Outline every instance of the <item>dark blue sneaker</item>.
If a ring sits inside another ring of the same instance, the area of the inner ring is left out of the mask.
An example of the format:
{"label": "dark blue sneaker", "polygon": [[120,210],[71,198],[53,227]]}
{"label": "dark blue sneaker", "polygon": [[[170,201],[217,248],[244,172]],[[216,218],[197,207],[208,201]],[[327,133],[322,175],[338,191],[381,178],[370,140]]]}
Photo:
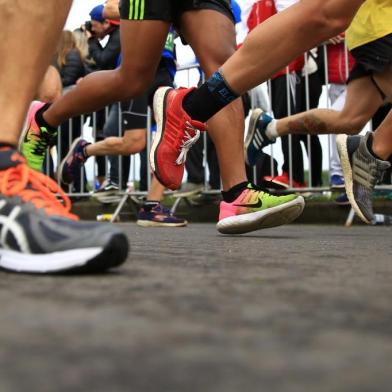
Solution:
{"label": "dark blue sneaker", "polygon": [[260,109],[253,110],[249,123],[248,129],[244,144],[245,152],[245,159],[247,164],[251,166],[255,165],[260,154],[263,148],[270,144],[275,143],[276,139],[270,140],[266,135],[266,129],[268,125],[273,119],[268,115]]}
{"label": "dark blue sneaker", "polygon": [[89,143],[85,140],[81,138],[78,138],[74,140],[68,153],[59,165],[58,176],[61,182],[65,184],[72,184],[75,178],[80,172],[81,168],[84,164],[87,159],[84,150]]}
{"label": "dark blue sneaker", "polygon": [[345,192],[340,195],[336,197],[335,202],[336,204],[344,206],[346,205],[350,205],[350,201],[349,200],[346,193]]}
{"label": "dark blue sneaker", "polygon": [[346,188],[345,187],[344,177],[339,175],[332,175],[330,178],[330,187],[333,191],[334,189],[338,190]]}
{"label": "dark blue sneaker", "polygon": [[187,220],[179,218],[173,215],[170,210],[164,207],[159,203],[155,207],[149,208],[143,207],[139,210],[136,223],[140,226],[149,227],[182,227],[187,225]]}

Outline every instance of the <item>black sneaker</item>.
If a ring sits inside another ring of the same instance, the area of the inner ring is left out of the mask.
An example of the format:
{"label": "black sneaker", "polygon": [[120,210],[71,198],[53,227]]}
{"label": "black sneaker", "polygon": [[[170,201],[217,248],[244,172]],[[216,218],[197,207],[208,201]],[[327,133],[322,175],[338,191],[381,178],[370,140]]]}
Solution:
{"label": "black sneaker", "polygon": [[121,200],[121,196],[119,190],[119,186],[115,183],[110,180],[107,180],[102,184],[101,188],[92,194],[93,197],[98,201],[103,204],[106,204],[117,203]]}
{"label": "black sneaker", "polygon": [[370,132],[363,136],[348,136],[343,134],[337,136],[337,145],[344,177],[346,192],[351,205],[361,220],[368,224],[372,223],[374,219],[372,200],[372,196],[375,185],[381,180],[385,172],[390,166],[389,162],[377,159],[368,151],[367,142]]}
{"label": "black sneaker", "polygon": [[[62,273],[90,273],[101,272],[120,265],[125,262],[128,254],[128,240],[124,233],[119,229],[112,225],[93,222],[80,222],[76,216],[70,213],[70,202],[68,198],[53,180],[44,175],[29,168],[21,155],[13,149],[3,149],[0,154],[0,268],[10,271],[37,274]],[[63,204],[58,200],[56,194],[62,198]]]}
{"label": "black sneaker", "polygon": [[251,166],[255,165],[259,156],[262,151],[262,149],[268,145],[275,143],[276,139],[271,139],[267,137],[266,132],[267,125],[274,119],[268,115],[260,109],[256,109],[252,111],[252,112],[248,127],[248,129],[244,144],[245,154],[245,159],[247,164]]}

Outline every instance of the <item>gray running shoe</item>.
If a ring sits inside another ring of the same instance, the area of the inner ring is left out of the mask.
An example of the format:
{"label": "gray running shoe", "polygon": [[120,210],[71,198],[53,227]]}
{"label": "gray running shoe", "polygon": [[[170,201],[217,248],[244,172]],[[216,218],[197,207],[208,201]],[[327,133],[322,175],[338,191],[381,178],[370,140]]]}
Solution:
{"label": "gray running shoe", "polygon": [[[128,240],[124,233],[118,228],[112,225],[93,222],[79,222],[76,216],[70,213],[70,204],[69,200],[56,183],[49,178],[29,168],[20,154],[13,150],[0,151],[0,229],[0,267],[10,271],[37,274],[70,273],[90,273],[101,272],[120,265],[126,260],[128,253]],[[57,199],[56,194],[62,197],[64,204]]]}
{"label": "gray running shoe", "polygon": [[337,136],[337,145],[344,177],[346,192],[351,205],[361,220],[368,224],[372,224],[374,217],[372,202],[372,195],[375,185],[381,180],[386,169],[390,168],[390,163],[376,158],[368,151],[367,143],[370,133],[368,133],[364,136],[348,136],[343,134]]}

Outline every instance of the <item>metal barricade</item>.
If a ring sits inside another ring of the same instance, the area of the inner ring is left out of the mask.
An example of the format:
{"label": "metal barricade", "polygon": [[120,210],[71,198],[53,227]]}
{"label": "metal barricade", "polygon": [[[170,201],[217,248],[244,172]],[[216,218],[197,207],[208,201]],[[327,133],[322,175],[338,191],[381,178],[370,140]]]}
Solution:
{"label": "metal barricade", "polygon": [[[91,142],[97,141],[101,127],[98,123],[97,113],[69,120],[60,130],[55,148],[51,150],[50,155],[54,161],[54,171],[49,158],[46,162],[46,169],[47,173],[53,174],[60,161],[75,138],[81,133],[84,138]],[[81,172],[79,182],[71,187],[65,187],[68,194],[75,197],[89,197],[97,188],[96,182],[99,174],[103,174],[107,179],[110,166],[108,157],[103,158],[91,157]],[[309,192],[330,192],[329,183],[313,184],[312,177],[314,168],[309,163],[315,155],[312,150],[311,135],[306,136],[306,150],[308,159],[304,159],[304,165],[303,169],[307,174],[307,186],[294,187],[295,180],[293,170],[293,163],[298,158],[293,152],[293,142],[291,134],[288,138],[288,164],[289,186],[288,191]],[[126,188],[122,186],[123,180],[122,163],[123,157],[117,157],[117,162],[119,169],[119,193],[124,194],[144,195],[148,192],[139,192],[136,185],[140,180],[139,170],[141,163],[139,153],[131,156],[131,168]],[[179,67],[177,72],[176,81],[183,86],[187,87],[198,84],[200,75],[197,64],[190,64]],[[327,46],[323,45],[318,51],[319,56],[323,56],[324,69],[323,84],[319,107],[331,108],[332,104],[328,92],[331,85],[329,82]],[[330,162],[331,148],[334,148],[331,136],[320,135],[323,157],[322,172],[330,172]],[[274,159],[278,164],[278,168],[282,166],[283,160],[280,143],[276,143],[265,149],[270,155],[270,169],[272,177],[277,174],[274,169]],[[292,104],[296,94],[293,90],[292,80],[293,74],[287,73],[285,86],[287,99],[287,115],[295,113],[295,109]],[[204,151],[203,155],[204,177],[203,192],[210,193],[208,185],[209,172],[207,163],[207,135],[204,133]],[[303,81],[305,88],[305,110],[310,108],[310,73],[306,71],[303,75]],[[262,85],[260,91],[265,95],[262,99],[270,105],[269,111],[273,114],[271,107],[271,80]],[[146,146],[148,152],[151,145],[153,126],[151,108],[148,112]],[[116,103],[117,107],[117,135],[122,138],[122,114],[120,104]],[[98,166],[97,162],[100,158],[105,160],[99,164],[105,167],[105,173],[98,173]],[[304,59],[304,69],[308,69],[309,61],[315,61],[305,54]],[[250,92],[251,108],[255,108],[256,100],[254,95]],[[348,76],[348,66],[347,51],[345,51],[345,75]],[[256,177],[256,170],[253,169],[253,181],[259,184],[261,179]],[[106,107],[104,116],[107,121],[111,108]],[[151,185],[151,176],[147,175],[148,190]],[[299,77],[298,72],[294,77]]]}

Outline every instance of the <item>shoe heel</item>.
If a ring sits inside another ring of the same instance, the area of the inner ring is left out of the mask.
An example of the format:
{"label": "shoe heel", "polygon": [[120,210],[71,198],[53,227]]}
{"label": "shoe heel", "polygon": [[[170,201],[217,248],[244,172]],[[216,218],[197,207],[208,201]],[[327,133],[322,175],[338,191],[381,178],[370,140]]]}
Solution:
{"label": "shoe heel", "polygon": [[155,174],[156,171],[155,158],[155,152],[161,139],[163,130],[164,122],[164,118],[165,104],[164,104],[166,96],[171,89],[173,88],[169,87],[160,87],[156,92],[154,96],[153,103],[155,122],[156,120],[157,128],[156,133],[151,146],[149,158],[150,158],[150,165]]}

